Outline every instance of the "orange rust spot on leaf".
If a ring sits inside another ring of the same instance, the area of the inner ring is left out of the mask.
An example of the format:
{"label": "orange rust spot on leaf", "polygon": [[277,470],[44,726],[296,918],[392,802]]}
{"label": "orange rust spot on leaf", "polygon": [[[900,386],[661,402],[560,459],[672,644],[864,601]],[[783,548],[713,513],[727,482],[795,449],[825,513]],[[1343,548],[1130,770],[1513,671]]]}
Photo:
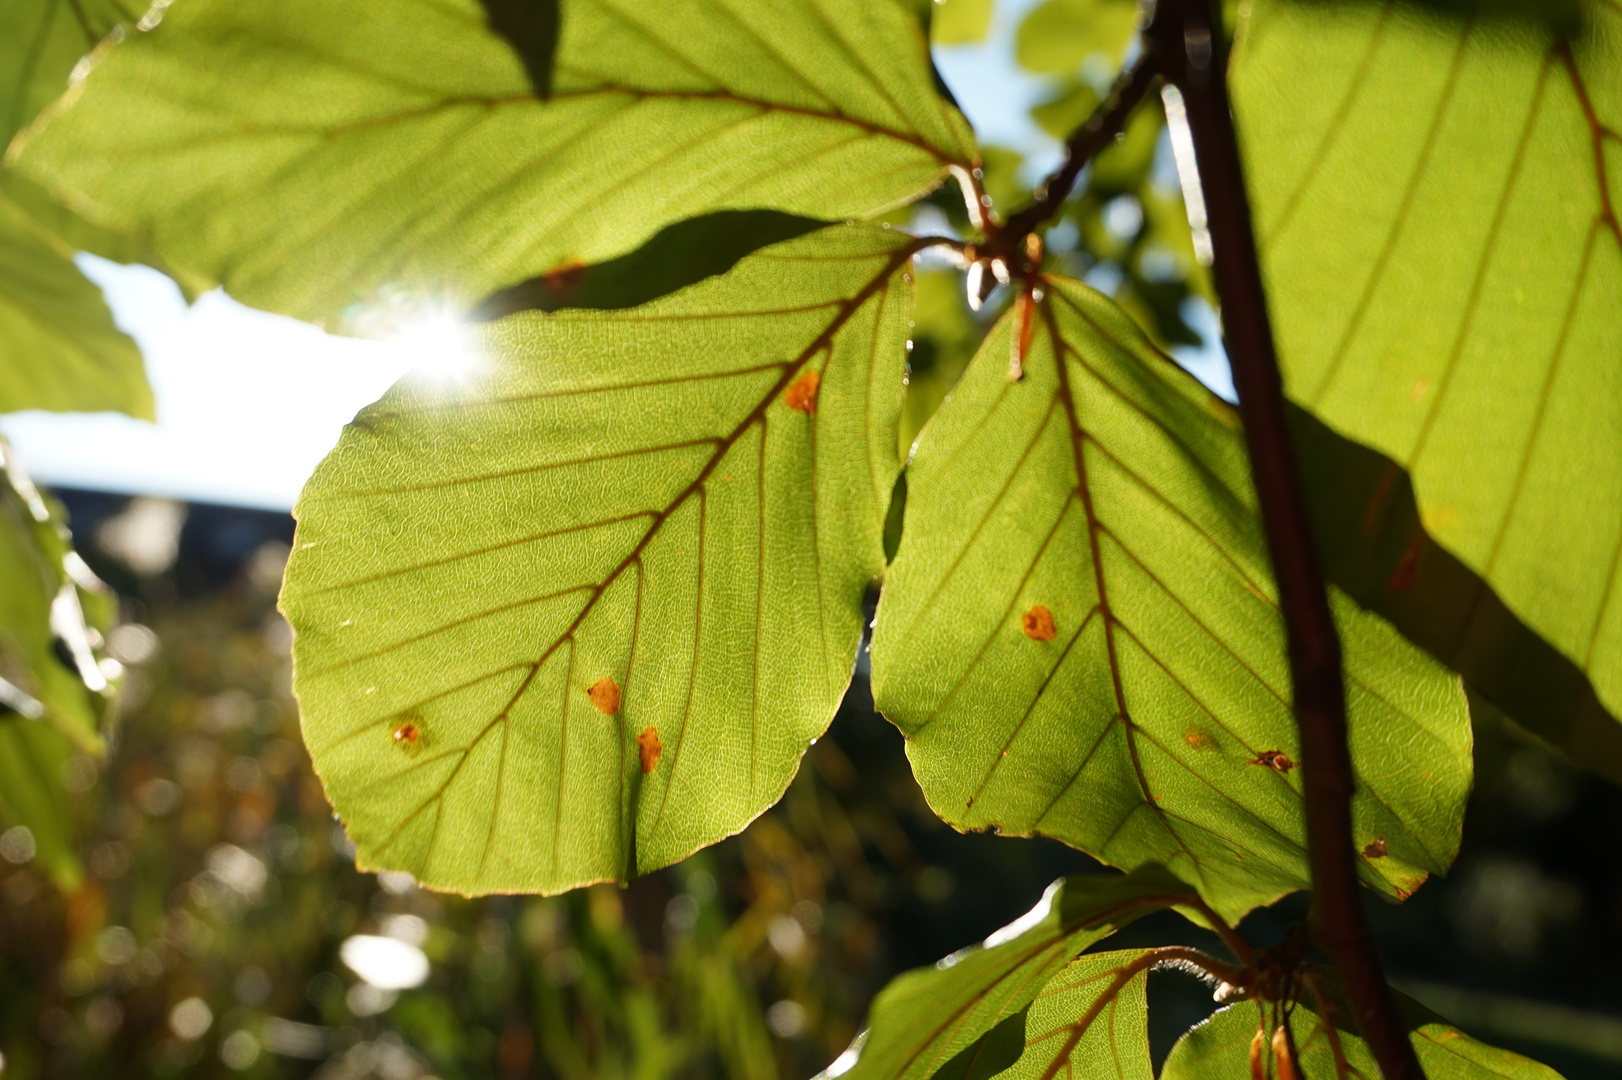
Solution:
{"label": "orange rust spot on leaf", "polygon": [[610,717],[619,711],[621,698],[621,690],[611,677],[605,676],[587,690],[587,694],[598,711]]}
{"label": "orange rust spot on leaf", "polygon": [[662,745],[655,727],[650,726],[637,736],[641,769],[644,774],[649,774],[656,768],[662,752]]}
{"label": "orange rust spot on leaf", "polygon": [[407,722],[401,725],[394,730],[392,737],[395,742],[408,745],[417,743],[421,736],[420,730],[415,724]]}
{"label": "orange rust spot on leaf", "polygon": [[1284,774],[1297,766],[1282,752],[1274,750],[1262,751],[1257,757],[1247,764],[1265,766]]}
{"label": "orange rust spot on leaf", "polygon": [[1184,734],[1184,740],[1186,744],[1196,751],[1206,751],[1216,748],[1216,741],[1210,734],[1196,727],[1189,727]]}
{"label": "orange rust spot on leaf", "polygon": [[1362,855],[1368,859],[1374,859],[1386,857],[1388,853],[1388,849],[1385,839],[1377,837],[1362,849]]}
{"label": "orange rust spot on leaf", "polygon": [[815,413],[817,395],[820,385],[820,374],[813,370],[806,372],[784,392],[783,401],[788,408],[811,415]]}
{"label": "orange rust spot on leaf", "polygon": [[1031,639],[1044,642],[1053,640],[1056,635],[1055,623],[1051,610],[1042,605],[1033,605],[1022,617],[1022,630]]}
{"label": "orange rust spot on leaf", "polygon": [[1453,1031],[1445,1031],[1429,1037],[1438,1042],[1452,1040],[1462,1037],[1462,1033],[1455,1030]]}

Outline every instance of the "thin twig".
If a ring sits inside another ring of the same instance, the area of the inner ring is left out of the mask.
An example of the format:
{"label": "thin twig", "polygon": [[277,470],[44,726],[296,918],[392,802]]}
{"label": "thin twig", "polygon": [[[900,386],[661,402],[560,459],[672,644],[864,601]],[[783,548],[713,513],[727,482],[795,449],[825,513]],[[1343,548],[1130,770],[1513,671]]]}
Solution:
{"label": "thin twig", "polygon": [[1295,712],[1299,726],[1315,941],[1337,965],[1365,1037],[1386,1080],[1423,1080],[1424,1075],[1396,1009],[1360,902],[1351,817],[1354,778],[1349,748],[1340,644],[1316,553],[1293,448],[1232,115],[1226,89],[1226,56],[1219,6],[1214,0],[1161,0],[1147,35],[1156,41],[1164,74],[1184,95],[1214,251],[1214,275],[1251,466],[1284,617]]}
{"label": "thin twig", "polygon": [[1034,201],[1010,217],[998,231],[1012,251],[1030,233],[1054,214],[1069,195],[1084,167],[1122,131],[1129,116],[1159,81],[1159,69],[1146,43],[1144,52],[1118,77],[1109,94],[1083,125],[1068,137],[1065,145],[1066,157],[1064,164],[1045,181]]}

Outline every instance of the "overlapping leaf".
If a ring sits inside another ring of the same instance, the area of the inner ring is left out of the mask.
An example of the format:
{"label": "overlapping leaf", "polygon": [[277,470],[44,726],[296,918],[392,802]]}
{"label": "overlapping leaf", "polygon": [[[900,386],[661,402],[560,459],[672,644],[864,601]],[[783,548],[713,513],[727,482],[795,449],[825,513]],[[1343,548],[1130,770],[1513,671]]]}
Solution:
{"label": "overlapping leaf", "polygon": [[286,0],[272,5],[192,0],[168,10],[161,26],[112,50],[87,80],[77,101],[28,138],[20,163],[99,221],[148,230],[164,254],[217,277],[245,302],[310,319],[336,321],[385,294],[440,295],[462,305],[527,278],[623,255],[672,222],[716,210],[769,208],[825,221],[866,216],[916,198],[973,157],[973,138],[960,114],[934,91],[923,26],[901,0],[707,0],[697,4],[640,5],[621,0],[565,0],[547,88],[531,81],[543,58],[521,54],[487,25],[486,9],[474,0],[415,0],[383,6],[360,0]]}
{"label": "overlapping leaf", "polygon": [[[1197,886],[1213,908],[1230,917],[1307,884],[1296,741],[1280,622],[1235,414],[1149,345],[1118,307],[1078,283],[1054,279],[1036,310],[1023,381],[1007,381],[1015,314],[1004,319],[920,441],[911,467],[905,532],[880,604],[873,646],[874,691],[879,708],[906,733],[910,759],[932,807],[956,827],[1054,836],[1123,868],[1156,861]],[[1468,719],[1458,681],[1379,620],[1337,596],[1335,606],[1345,644],[1353,749],[1361,780],[1353,811],[1366,881],[1400,896],[1449,864],[1456,850],[1471,765]]]}
{"label": "overlapping leaf", "polygon": [[1024,1047],[1028,1013],[1033,1022],[1069,1000],[1032,1004],[1078,954],[1140,916],[1172,906],[1198,902],[1190,888],[1158,867],[1148,866],[1126,877],[1078,877],[1054,883],[1033,910],[979,945],[947,957],[933,967],[907,972],[890,983],[873,1002],[869,1028],[851,1052],[857,1059],[842,1075],[854,1080],[922,1080],[990,1075],[1018,1060]]}
{"label": "overlapping leaf", "polygon": [[1105,1080],[1154,1080],[1148,1036],[1147,975],[1156,958],[1153,950],[1135,949],[1099,953],[1078,958],[1046,984],[1030,1008],[1021,1056],[1006,1070],[995,1075],[1006,1080],[1053,1080],[1057,1077]]}
{"label": "overlapping leaf", "polygon": [[366,865],[406,869],[428,884],[470,892],[558,890],[660,867],[739,829],[780,796],[808,742],[824,730],[849,680],[861,627],[861,595],[883,566],[881,530],[894,482],[912,239],[875,228],[837,226],[747,257],[729,273],[631,311],[514,315],[488,330],[489,370],[456,387],[407,380],[357,417],[299,499],[297,538],[282,602],[296,630],[297,688],[313,760]]}
{"label": "overlapping leaf", "polygon": [[[1417,618],[1455,625],[1455,648],[1439,654],[1475,681],[1493,681],[1492,650],[1471,654],[1474,640],[1503,637],[1501,602],[1586,673],[1601,704],[1622,716],[1622,317],[1622,229],[1617,214],[1622,185],[1622,9],[1612,0],[1589,3],[1587,35],[1570,44],[1529,23],[1444,21],[1402,5],[1305,5],[1269,0],[1252,5],[1234,68],[1235,97],[1289,394],[1333,428],[1376,448],[1410,471],[1424,531],[1410,536],[1411,554],[1386,587],[1395,593],[1423,584],[1433,567],[1427,533],[1494,590],[1434,590],[1445,610]],[[1563,693],[1527,703],[1485,686],[1494,699],[1534,727],[1572,729],[1576,746],[1591,696]],[[1369,521],[1381,514],[1383,488],[1342,517]]]}
{"label": "overlapping leaf", "polygon": [[[154,408],[137,346],[116,328],[98,289],[80,273],[69,257],[76,247],[124,258],[134,258],[137,244],[90,225],[48,199],[33,184],[9,171],[0,172],[0,412],[37,408],[63,411],[112,409],[150,420]],[[80,5],[54,0],[20,0],[0,8],[0,145],[5,143],[38,112],[67,89],[69,72],[120,16],[111,0]]]}
{"label": "overlapping leaf", "polygon": [[138,346],[116,326],[100,290],[79,271],[68,250],[0,192],[0,413],[34,408],[61,411],[118,410],[143,419],[154,418],[154,404]]}
{"label": "overlapping leaf", "polygon": [[[1478,1041],[1398,993],[1399,1005],[1410,1021],[1410,1037],[1424,1072],[1432,1080],[1559,1080],[1559,1074],[1538,1062]],[[1225,1080],[1250,1075],[1251,1045],[1264,1015],[1256,1003],[1247,1001],[1221,1010],[1183,1036],[1173,1048],[1162,1071],[1161,1080]],[[1325,1080],[1354,1080],[1381,1075],[1367,1045],[1351,1026],[1348,1009],[1335,1005],[1330,1025],[1322,1022],[1317,1001],[1310,996],[1292,1010],[1290,1026],[1302,1076]],[[1271,1054],[1272,1021],[1264,1028],[1264,1053]]]}
{"label": "overlapping leaf", "polygon": [[71,846],[62,766],[73,753],[101,751],[100,725],[113,691],[93,646],[114,616],[113,599],[68,546],[65,528],[45,497],[36,489],[0,439],[0,812],[33,831],[39,858],[60,884],[73,884],[80,874]]}

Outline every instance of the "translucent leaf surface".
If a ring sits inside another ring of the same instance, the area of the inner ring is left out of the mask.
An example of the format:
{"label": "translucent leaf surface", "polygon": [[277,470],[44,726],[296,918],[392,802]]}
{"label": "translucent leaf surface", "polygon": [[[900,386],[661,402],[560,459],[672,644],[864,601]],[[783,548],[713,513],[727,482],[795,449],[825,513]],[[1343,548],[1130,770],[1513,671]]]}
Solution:
{"label": "translucent leaf surface", "polygon": [[564,2],[550,95],[543,100],[514,48],[487,27],[485,9],[473,0],[413,0],[383,7],[365,0],[286,0],[272,5],[193,0],[168,9],[161,25],[110,51],[69,106],[27,140],[21,167],[55,186],[99,222],[148,230],[163,254],[215,276],[248,304],[332,323],[382,296],[441,297],[463,306],[525,278],[623,255],[672,222],[716,210],[767,208],[827,221],[874,214],[919,196],[973,156],[973,138],[962,116],[934,91],[923,27],[900,0],[717,0],[677,5],[581,0]]}
{"label": "translucent leaf surface", "polygon": [[1037,1002],[1043,988],[1081,952],[1133,920],[1155,910],[1196,901],[1191,889],[1158,867],[1150,866],[1126,877],[1078,877],[1056,882],[1033,910],[979,945],[957,952],[931,967],[908,972],[893,980],[873,1002],[869,1028],[851,1051],[857,1060],[843,1075],[853,1080],[921,1080],[989,1076],[1014,1063],[1023,1053],[1028,1023],[1039,1023],[1057,1008],[1075,1004],[1064,997]]}
{"label": "translucent leaf surface", "polygon": [[[1253,4],[1236,57],[1234,94],[1289,394],[1330,426],[1382,452],[1411,473],[1423,530],[1487,582],[1506,607],[1586,672],[1599,699],[1613,715],[1622,715],[1622,306],[1622,231],[1615,212],[1622,185],[1622,8],[1610,0],[1589,4],[1589,33],[1569,45],[1522,21],[1461,22],[1424,15],[1404,5],[1301,5],[1269,0]],[[1495,605],[1464,592],[1441,617],[1462,623],[1461,641],[1494,634]],[[1424,580],[1428,562],[1417,554],[1395,587]],[[1552,700],[1540,707],[1566,721],[1568,705]],[[1352,516],[1378,512],[1372,501]]]}
{"label": "translucent leaf surface", "polygon": [[1148,1033],[1147,983],[1148,965],[1154,960],[1149,949],[1107,951],[1077,959],[1044,986],[1029,1010],[1022,1055],[1010,1068],[995,1075],[1004,1080],[1050,1080],[1058,1076],[1096,1080],[1153,1080]]}
{"label": "translucent leaf surface", "polygon": [[296,686],[313,760],[359,851],[360,865],[407,870],[429,885],[465,891],[555,891],[660,867],[739,829],[781,795],[808,743],[825,729],[849,680],[861,631],[861,596],[883,567],[881,529],[898,469],[895,450],[909,312],[909,238],[871,227],[836,227],[750,255],[726,274],[631,311],[516,315],[491,326],[484,339],[489,368],[456,385],[406,381],[357,417],[299,498],[297,536],[282,601],[295,629]]}
{"label": "translucent leaf surface", "polygon": [[[911,467],[905,531],[879,607],[872,650],[877,705],[907,735],[909,756],[932,808],[956,827],[1054,836],[1124,869],[1156,861],[1197,886],[1213,908],[1230,917],[1307,884],[1297,747],[1281,626],[1235,413],[1153,348],[1114,304],[1078,283],[1053,278],[1034,313],[1023,381],[1007,379],[1017,307],[998,327],[920,441]],[[1404,896],[1455,856],[1471,768],[1468,718],[1458,681],[1381,621],[1334,597],[1345,646],[1352,743],[1361,781],[1353,810],[1359,847],[1382,839],[1384,855],[1363,860],[1364,879],[1385,892]]]}
{"label": "translucent leaf surface", "polygon": [[118,410],[143,419],[154,419],[154,398],[145,377],[142,355],[134,342],[117,328],[101,292],[72,262],[71,252],[0,192],[0,413],[28,409],[63,411]]}
{"label": "translucent leaf surface", "polygon": [[[1410,1021],[1412,1041],[1428,1080],[1561,1080],[1554,1070],[1532,1060],[1476,1040],[1398,993],[1399,1006]],[[1221,1010],[1183,1036],[1173,1048],[1162,1070],[1161,1080],[1231,1080],[1249,1075],[1251,1044],[1263,1016],[1258,1004],[1247,1001]],[[1302,1076],[1325,1080],[1355,1080],[1381,1075],[1364,1039],[1349,1028],[1347,1011],[1337,1006],[1333,1024],[1325,1025],[1310,998],[1295,1007],[1290,1024]],[[1270,1022],[1266,1029],[1269,1047],[1272,1029]]]}

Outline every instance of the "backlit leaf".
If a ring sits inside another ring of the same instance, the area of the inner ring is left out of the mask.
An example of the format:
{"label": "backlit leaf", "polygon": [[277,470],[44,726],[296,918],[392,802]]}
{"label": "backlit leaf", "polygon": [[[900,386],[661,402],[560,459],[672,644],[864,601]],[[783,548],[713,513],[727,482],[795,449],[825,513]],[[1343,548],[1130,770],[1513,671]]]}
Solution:
{"label": "backlit leaf", "polygon": [[1028,1018],[1044,1017],[1069,1000],[1034,1003],[1045,986],[1084,950],[1132,921],[1153,911],[1197,901],[1192,890],[1159,867],[1149,866],[1129,876],[1076,877],[1054,883],[1033,910],[978,945],[949,956],[932,967],[908,972],[895,979],[874,999],[867,1031],[852,1049],[857,1061],[844,1075],[853,1080],[921,1080],[989,1076],[1014,1063],[1024,1051]]}
{"label": "backlit leaf", "polygon": [[[1118,307],[1079,283],[1050,278],[1047,298],[1036,306],[1023,381],[1008,381],[1015,310],[997,327],[919,443],[909,473],[906,527],[880,603],[872,650],[877,706],[907,735],[909,756],[932,808],[956,827],[1053,836],[1125,869],[1156,861],[1195,885],[1213,907],[1229,918],[1307,884],[1297,747],[1281,626],[1235,413],[1153,348]],[[1358,845],[1384,840],[1386,855],[1363,861],[1364,880],[1400,897],[1449,865],[1456,851],[1471,767],[1469,724],[1457,679],[1338,594],[1333,600],[1345,645],[1352,744],[1361,783],[1353,806]]]}
{"label": "backlit leaf", "polygon": [[1051,1080],[1055,1077],[1086,1077],[1090,1080],[1153,1080],[1149,1042],[1146,986],[1149,967],[1155,962],[1152,950],[1138,949],[1106,952],[1080,957],[1051,979],[1032,1004],[1027,1019],[1023,1052],[1017,1062],[998,1076],[1004,1080]]}
{"label": "backlit leaf", "polygon": [[63,785],[63,766],[74,753],[101,753],[101,721],[112,700],[113,690],[95,647],[112,621],[116,603],[69,546],[60,513],[32,483],[0,439],[0,817],[25,826],[33,833],[38,859],[60,885],[73,886],[80,874],[71,844],[68,795]]}
{"label": "backlit leaf", "polygon": [[[1428,1080],[1560,1080],[1558,1073],[1544,1065],[1474,1039],[1401,994],[1394,992],[1401,1010],[1410,1023],[1411,1039]],[[1250,1075],[1250,1047],[1263,1015],[1257,1003],[1248,1001],[1222,1009],[1184,1035],[1174,1046],[1161,1073],[1161,1080],[1232,1080]],[[1352,1029],[1349,1010],[1337,1004],[1333,1011],[1334,1024],[1323,1024],[1316,999],[1309,996],[1293,1009],[1290,1026],[1302,1075],[1317,1080],[1364,1080],[1381,1074],[1362,1037]],[[1268,1046],[1273,1028],[1270,1021],[1265,1029]]]}
{"label": "backlit leaf", "polygon": [[1041,73],[1073,73],[1088,56],[1099,53],[1110,62],[1119,64],[1136,30],[1137,6],[1132,0],[1046,0],[1024,18],[1017,32],[1016,55],[1019,63],[1028,70]]}
{"label": "backlit leaf", "polygon": [[931,35],[935,44],[945,46],[971,44],[983,42],[989,30],[995,0],[935,0],[931,23]]}
{"label": "backlit leaf", "polygon": [[215,276],[247,303],[311,319],[364,325],[365,304],[402,295],[467,305],[519,281],[624,255],[673,222],[723,209],[770,209],[826,221],[874,215],[918,197],[973,157],[973,138],[963,117],[934,90],[923,27],[900,0],[716,0],[678,5],[582,0],[564,2],[549,95],[543,100],[518,52],[487,25],[486,9],[474,0],[408,0],[384,6],[362,0],[282,0],[274,4],[189,0],[168,10],[160,26],[109,51],[70,104],[26,139],[20,164],[100,222],[148,231],[163,254]]}
{"label": "backlit leaf", "polygon": [[64,411],[118,410],[143,419],[154,419],[154,404],[138,346],[116,326],[101,291],[78,270],[67,248],[0,192],[0,413],[29,409]]}
{"label": "backlit leaf", "polygon": [[[1500,635],[1504,607],[1586,673],[1600,702],[1614,716],[1622,715],[1622,342],[1622,232],[1616,211],[1622,190],[1622,8],[1607,0],[1588,5],[1589,32],[1570,45],[1525,22],[1468,23],[1420,14],[1409,5],[1304,5],[1258,0],[1244,29],[1234,72],[1236,102],[1288,392],[1333,429],[1373,447],[1410,472],[1423,531],[1409,538],[1422,550],[1426,533],[1493,590],[1432,589],[1441,610],[1418,618],[1455,627],[1458,648]],[[1578,725],[1585,694],[1519,703],[1487,688],[1495,702],[1537,730]],[[1421,588],[1432,565],[1417,552],[1390,589]],[[1372,497],[1338,516],[1366,520],[1383,511]],[[1475,679],[1481,666],[1445,649],[1437,654]]]}
{"label": "backlit leaf", "polygon": [[[852,674],[864,591],[884,567],[880,532],[898,469],[895,452],[909,311],[910,238],[871,227],[835,227],[752,254],[727,273],[645,306],[624,311],[519,314],[492,325],[482,338],[489,368],[446,386],[408,379],[358,416],[304,491],[282,603],[295,628],[296,687],[309,749],[365,866],[405,869],[429,885],[468,892],[557,890],[661,867],[740,829],[781,795],[808,743],[826,728]],[[640,753],[651,727],[661,748],[649,771]]]}

